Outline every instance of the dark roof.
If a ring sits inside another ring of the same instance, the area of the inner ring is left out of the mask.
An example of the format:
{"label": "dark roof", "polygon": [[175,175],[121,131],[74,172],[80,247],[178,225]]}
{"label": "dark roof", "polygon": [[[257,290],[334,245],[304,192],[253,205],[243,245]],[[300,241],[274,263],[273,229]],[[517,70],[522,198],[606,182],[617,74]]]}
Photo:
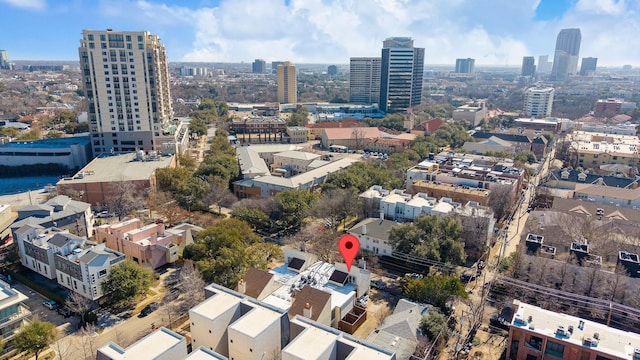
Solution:
{"label": "dark roof", "polygon": [[[638,180],[634,178],[628,178],[612,176],[608,176],[595,174],[587,174],[585,181],[578,181],[578,175],[582,172],[577,170],[572,170],[556,169],[551,171],[551,176],[558,180],[579,183],[584,183],[589,184],[594,183],[607,186],[621,188],[625,188],[633,183]],[[563,179],[561,176],[563,171],[568,171],[569,175],[567,179]],[[602,183],[598,182],[598,179],[602,179]]]}
{"label": "dark roof", "polygon": [[69,233],[57,233],[48,240],[48,243],[53,245],[57,247],[63,247],[69,241],[74,240],[78,240],[82,241],[83,239],[84,238],[78,237]]}
{"label": "dark roof", "polygon": [[293,257],[290,261],[288,265],[288,268],[299,270],[301,269],[305,262],[304,260],[297,258]]}
{"label": "dark roof", "polygon": [[511,142],[531,143],[531,139],[528,136],[516,134],[506,134],[502,133],[484,132],[476,132],[471,136],[476,139],[487,139],[494,136],[503,140]]}
{"label": "dark roof", "polygon": [[329,303],[331,298],[331,294],[327,292],[308,286],[304,286],[300,291],[296,293],[293,303],[288,312],[291,317],[304,314],[304,306],[308,303],[312,308],[311,320],[318,320],[319,316],[327,303]]}
{"label": "dark roof", "polygon": [[330,277],[329,280],[330,281],[344,285],[345,284],[348,277],[348,274],[344,272],[337,270],[335,270]]}
{"label": "dark roof", "polygon": [[547,144],[548,142],[547,138],[543,136],[539,136],[534,139],[533,138],[533,143],[538,143]]}
{"label": "dark roof", "polygon": [[395,226],[400,224],[394,221],[376,218],[367,218],[358,223],[348,230],[348,233],[359,235],[362,235],[363,227],[366,226],[366,235],[376,239],[388,241],[389,239],[389,231]]}
{"label": "dark roof", "polygon": [[572,214],[572,215],[589,216],[596,217],[596,210],[599,208],[603,209],[603,219],[609,218],[627,223],[640,224],[640,211],[636,209],[609,205],[577,200],[578,199],[570,199],[554,198],[552,209],[556,211]]}
{"label": "dark roof", "polygon": [[253,298],[258,298],[258,297],[273,277],[273,274],[254,268],[250,268],[243,278],[246,284],[246,289],[245,294]]}

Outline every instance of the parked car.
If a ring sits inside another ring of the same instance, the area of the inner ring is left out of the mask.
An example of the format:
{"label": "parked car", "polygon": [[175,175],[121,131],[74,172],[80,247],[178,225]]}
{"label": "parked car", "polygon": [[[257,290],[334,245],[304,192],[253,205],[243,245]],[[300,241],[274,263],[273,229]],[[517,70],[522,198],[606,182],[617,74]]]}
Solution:
{"label": "parked car", "polygon": [[58,314],[62,315],[65,318],[67,318],[73,315],[73,313],[70,309],[66,307],[62,307],[57,309]]}
{"label": "parked car", "polygon": [[109,218],[114,216],[114,214],[108,211],[101,211],[94,216],[97,218]]}
{"label": "parked car", "polygon": [[383,282],[379,280],[371,280],[370,282],[370,286],[376,289],[381,290],[385,287]]}
{"label": "parked car", "polygon": [[180,290],[178,288],[174,288],[170,290],[169,294],[172,298],[176,298],[179,296]]}
{"label": "parked car", "polygon": [[54,310],[59,308],[60,307],[58,303],[53,300],[47,300],[43,302],[43,305],[51,310]]}
{"label": "parked car", "polygon": [[149,304],[140,312],[139,317],[145,317],[147,316],[154,311],[158,309],[159,305],[157,305],[159,304],[154,302]]}

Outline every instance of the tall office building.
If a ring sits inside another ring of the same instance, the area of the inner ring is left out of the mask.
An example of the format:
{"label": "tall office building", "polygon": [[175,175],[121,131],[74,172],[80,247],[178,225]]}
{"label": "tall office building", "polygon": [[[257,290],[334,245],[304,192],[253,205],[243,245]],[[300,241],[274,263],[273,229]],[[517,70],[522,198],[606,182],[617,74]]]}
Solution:
{"label": "tall office building", "polygon": [[562,29],[557,37],[553,65],[551,75],[552,80],[562,81],[566,80],[568,76],[575,75],[577,71],[578,62],[581,39],[581,34],[580,29],[573,28],[571,29]]}
{"label": "tall office building", "polygon": [[583,76],[587,76],[592,74],[595,73],[597,65],[597,60],[599,59],[592,57],[586,57],[588,58],[583,58],[582,61],[580,71],[580,75]]}
{"label": "tall office building", "polygon": [[538,64],[536,69],[537,73],[547,73],[551,70],[552,64],[552,63],[548,61],[548,55],[542,55],[538,57]]}
{"label": "tall office building", "polygon": [[337,70],[337,66],[335,65],[329,65],[327,69],[327,73],[329,76],[333,76],[337,75],[338,71]]}
{"label": "tall office building", "polygon": [[271,66],[272,74],[277,74],[278,66],[284,64],[284,62],[282,61],[272,61]]}
{"label": "tall office building", "polygon": [[83,37],[80,41],[79,53],[84,89],[88,104],[88,113],[93,155],[108,152],[120,153],[140,150],[149,151],[162,149],[162,144],[157,141],[169,128],[172,112],[167,61],[164,45],[160,43],[160,38],[145,31],[108,31],[83,30]]}
{"label": "tall office building", "polygon": [[553,101],[555,90],[551,87],[536,86],[528,89],[525,91],[524,110],[525,115],[531,117],[547,117],[551,115]]}
{"label": "tall office building", "polygon": [[381,60],[381,58],[369,57],[354,57],[350,59],[350,95],[349,102],[355,104],[370,104],[377,103],[380,99]]}
{"label": "tall office building", "polygon": [[380,109],[384,111],[405,111],[409,108],[421,104],[423,74],[424,70],[424,48],[414,48],[412,39],[408,37],[392,37],[383,41],[383,45],[381,61],[380,98],[379,105]]}
{"label": "tall office building", "polygon": [[265,60],[261,59],[257,59],[253,62],[252,67],[252,72],[255,73],[266,73],[266,64]]}
{"label": "tall office building", "polygon": [[293,104],[297,103],[297,81],[296,68],[288,60],[277,66],[277,79],[278,101],[281,103],[289,103]]}
{"label": "tall office building", "polygon": [[474,73],[475,69],[475,59],[469,58],[465,59],[456,59],[455,72],[456,73]]}
{"label": "tall office building", "polygon": [[8,52],[5,50],[0,50],[0,69],[7,70],[13,70],[14,68],[14,64],[10,61]]}
{"label": "tall office building", "polygon": [[533,77],[535,73],[536,70],[535,59],[533,56],[525,56],[523,58],[521,72],[521,76],[526,76]]}

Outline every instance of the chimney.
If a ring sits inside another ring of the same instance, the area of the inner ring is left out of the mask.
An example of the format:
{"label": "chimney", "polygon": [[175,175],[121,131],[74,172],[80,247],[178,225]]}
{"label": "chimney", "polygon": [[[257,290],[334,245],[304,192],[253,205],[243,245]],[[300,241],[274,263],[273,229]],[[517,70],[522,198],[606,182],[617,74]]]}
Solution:
{"label": "chimney", "polygon": [[303,316],[310,319],[312,318],[312,307],[309,303],[305,303],[303,310]]}
{"label": "chimney", "polygon": [[366,235],[367,233],[367,229],[366,224],[362,226],[362,235]]}
{"label": "chimney", "polygon": [[242,294],[245,294],[246,292],[246,281],[243,279],[241,279],[238,283],[238,292]]}

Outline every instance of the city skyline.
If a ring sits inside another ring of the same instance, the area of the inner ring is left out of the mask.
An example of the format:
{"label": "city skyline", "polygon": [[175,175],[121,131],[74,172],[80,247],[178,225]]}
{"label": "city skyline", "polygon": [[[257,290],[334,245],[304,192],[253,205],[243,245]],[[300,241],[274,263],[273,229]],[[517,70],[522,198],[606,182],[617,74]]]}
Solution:
{"label": "city skyline", "polygon": [[349,58],[379,56],[379,42],[387,37],[400,36],[413,37],[416,47],[425,47],[425,64],[454,65],[456,58],[475,58],[477,66],[519,66],[523,56],[553,55],[556,36],[562,28],[581,28],[583,40],[580,53],[584,57],[597,57],[600,66],[640,65],[640,59],[636,54],[640,41],[634,34],[640,29],[640,20],[635,16],[640,10],[640,3],[618,0],[524,0],[520,2],[462,0],[445,3],[425,0],[380,2],[376,1],[350,2],[339,0],[318,2],[309,0],[268,0],[257,4],[247,0],[193,0],[176,3],[154,0],[127,0],[88,2],[84,0],[63,1],[41,0],[0,0],[0,11],[5,14],[1,32],[7,35],[0,42],[0,48],[8,51],[12,60],[74,60],[78,34],[84,29],[126,31],[146,30],[159,35],[166,47],[169,62],[251,62],[258,57],[269,61],[287,59],[295,63],[348,64]]}

